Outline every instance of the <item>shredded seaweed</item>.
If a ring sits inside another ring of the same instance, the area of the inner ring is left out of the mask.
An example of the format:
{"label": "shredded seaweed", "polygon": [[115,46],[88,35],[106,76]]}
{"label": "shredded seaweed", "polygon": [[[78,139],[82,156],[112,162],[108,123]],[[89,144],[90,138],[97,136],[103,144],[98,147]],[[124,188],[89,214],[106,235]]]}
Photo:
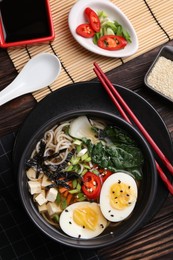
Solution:
{"label": "shredded seaweed", "polygon": [[[51,155],[47,156],[44,156],[45,149],[46,147],[46,143],[42,140],[41,139],[39,146],[39,150],[37,154],[33,156],[34,157],[26,161],[25,166],[26,164],[26,169],[33,168],[36,170],[36,175],[37,179],[40,173],[44,173],[51,182],[52,180],[52,184],[47,186],[47,190],[53,187],[61,186],[69,189],[71,187],[66,183],[70,180],[72,180],[80,178],[79,174],[73,171],[68,172],[64,172],[64,167],[65,169],[67,165],[74,153],[74,151],[71,151],[68,155],[66,159],[63,163],[59,165],[45,164],[45,160],[50,160],[56,158],[61,153],[55,153]],[[64,152],[63,150],[60,152]]]}

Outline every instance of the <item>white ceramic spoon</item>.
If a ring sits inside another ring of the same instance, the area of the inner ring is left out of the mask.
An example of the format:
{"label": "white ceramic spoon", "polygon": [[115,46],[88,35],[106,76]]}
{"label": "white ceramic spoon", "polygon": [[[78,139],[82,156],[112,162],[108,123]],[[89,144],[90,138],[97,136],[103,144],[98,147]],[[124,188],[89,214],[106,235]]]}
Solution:
{"label": "white ceramic spoon", "polygon": [[60,73],[61,69],[61,64],[59,60],[55,55],[47,53],[42,53],[37,55],[30,59],[21,71],[13,81],[4,89],[0,92],[0,106],[11,100],[24,94],[30,93],[45,87],[49,85],[57,78]]}

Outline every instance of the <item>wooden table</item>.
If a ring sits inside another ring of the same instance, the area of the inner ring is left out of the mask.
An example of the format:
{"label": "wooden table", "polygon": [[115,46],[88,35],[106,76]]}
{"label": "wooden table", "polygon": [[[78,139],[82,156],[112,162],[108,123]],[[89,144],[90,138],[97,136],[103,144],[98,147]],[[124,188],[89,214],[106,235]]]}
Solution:
{"label": "wooden table", "polygon": [[[106,249],[99,249],[98,252],[102,260],[103,259],[169,259],[173,259],[173,197],[169,195],[164,205],[150,223],[149,223],[125,242],[116,247],[109,247]],[[160,114],[166,124],[172,139],[173,137],[173,105],[171,102],[167,101],[155,94],[144,86],[144,76],[160,48],[161,46],[157,48],[107,73],[107,74],[112,82],[123,86],[136,92],[146,99]],[[18,129],[28,114],[37,103],[32,96],[29,94],[16,99],[8,103],[0,108],[0,137]],[[7,54],[6,50],[2,49],[0,51],[0,91],[5,87],[16,77],[17,73],[12,63]],[[173,40],[167,44],[173,47]]]}

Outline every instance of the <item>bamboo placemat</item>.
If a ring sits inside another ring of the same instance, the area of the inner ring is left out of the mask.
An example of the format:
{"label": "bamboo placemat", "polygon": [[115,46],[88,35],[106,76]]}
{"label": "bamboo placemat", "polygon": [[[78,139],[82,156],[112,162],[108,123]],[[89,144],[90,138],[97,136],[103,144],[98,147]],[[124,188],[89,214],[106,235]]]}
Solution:
{"label": "bamboo placemat", "polygon": [[92,70],[93,62],[97,61],[105,72],[117,67],[152,49],[173,39],[173,28],[172,24],[173,16],[173,7],[172,0],[133,0],[129,1],[117,0],[110,0],[122,10],[131,22],[135,30],[136,30],[139,42],[139,49],[135,54],[127,58],[119,59],[105,57],[94,54],[88,51],[82,47],[76,42],[68,29],[68,15],[70,10],[76,1],[72,0],[62,0],[60,1],[50,0],[50,4],[55,31],[56,36],[54,41],[50,43],[23,47],[9,48],[8,51],[10,57],[17,71],[19,72],[30,58],[41,52],[47,52],[56,54],[60,59],[62,66],[62,70],[58,79],[51,85],[40,91],[37,91],[33,93],[34,98],[39,101],[49,93],[61,87],[71,83],[90,80],[96,77]]}

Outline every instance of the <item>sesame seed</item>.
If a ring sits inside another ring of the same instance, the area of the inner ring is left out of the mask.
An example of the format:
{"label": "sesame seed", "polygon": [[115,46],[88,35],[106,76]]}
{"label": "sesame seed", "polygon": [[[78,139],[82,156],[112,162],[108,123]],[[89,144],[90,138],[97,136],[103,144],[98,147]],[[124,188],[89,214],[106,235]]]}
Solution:
{"label": "sesame seed", "polygon": [[104,228],[104,225],[102,224],[100,224],[101,228]]}

